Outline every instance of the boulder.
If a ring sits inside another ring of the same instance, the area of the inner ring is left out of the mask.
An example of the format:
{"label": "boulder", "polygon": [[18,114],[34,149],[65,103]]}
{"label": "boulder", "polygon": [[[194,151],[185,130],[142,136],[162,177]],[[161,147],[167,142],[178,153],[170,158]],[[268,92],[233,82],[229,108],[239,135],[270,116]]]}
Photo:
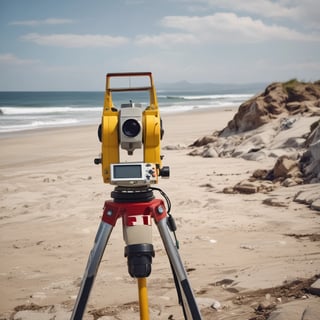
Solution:
{"label": "boulder", "polygon": [[269,122],[270,118],[269,118],[268,113],[264,108],[264,104],[263,99],[256,98],[256,99],[246,102],[240,106],[238,112],[234,117],[228,124],[227,129],[220,134],[223,136],[225,132],[226,134],[238,132],[243,132],[255,129],[260,126]]}
{"label": "boulder", "polygon": [[284,178],[301,177],[302,175],[299,166],[298,162],[291,159],[286,156],[281,156],[277,160],[273,169],[273,174],[275,178]]}
{"label": "boulder", "polygon": [[301,167],[307,182],[320,182],[320,121],[316,121],[311,127],[311,132],[306,140],[306,144],[308,148],[303,155],[300,161]]}

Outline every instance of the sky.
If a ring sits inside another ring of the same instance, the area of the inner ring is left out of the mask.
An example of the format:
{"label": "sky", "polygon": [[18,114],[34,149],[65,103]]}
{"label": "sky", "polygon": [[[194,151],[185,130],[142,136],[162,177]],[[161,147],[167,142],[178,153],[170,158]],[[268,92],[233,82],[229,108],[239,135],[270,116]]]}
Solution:
{"label": "sky", "polygon": [[138,0],[0,0],[0,91],[18,90],[23,91],[54,91],[67,90],[103,91],[105,87],[105,75],[110,72],[152,71],[155,82],[168,83],[183,81],[194,83],[242,83],[286,81],[295,78],[302,81],[315,81],[320,79],[320,0]]}

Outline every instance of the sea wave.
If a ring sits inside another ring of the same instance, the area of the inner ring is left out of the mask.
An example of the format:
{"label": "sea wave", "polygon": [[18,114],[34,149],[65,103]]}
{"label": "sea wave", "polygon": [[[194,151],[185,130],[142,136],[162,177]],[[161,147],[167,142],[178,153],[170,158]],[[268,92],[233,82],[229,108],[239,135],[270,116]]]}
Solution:
{"label": "sea wave", "polygon": [[226,103],[221,102],[217,103],[216,103],[214,107],[212,105],[208,104],[186,104],[162,106],[160,108],[160,112],[168,114],[173,113],[185,112],[195,110],[201,110],[208,109],[208,110],[216,108],[226,108],[230,107],[231,108],[236,107],[239,105],[237,103],[225,102]]}
{"label": "sea wave", "polygon": [[161,96],[164,98],[169,99],[173,99],[178,100],[176,99],[185,100],[222,100],[220,99],[227,100],[244,100],[249,98],[252,97],[252,94],[216,94],[212,95],[175,95]]}
{"label": "sea wave", "polygon": [[37,120],[29,123],[25,123],[12,125],[1,125],[0,128],[0,133],[13,132],[38,129],[52,127],[62,127],[66,126],[79,124],[79,120],[75,119],[69,119],[71,118],[67,119],[54,119],[46,121]]}
{"label": "sea wave", "polygon": [[72,106],[54,107],[35,107],[15,106],[3,106],[5,107],[1,107],[1,114],[4,115],[18,115],[49,114],[56,114],[60,113],[62,114],[66,113],[89,112],[101,112],[101,107],[76,107]]}

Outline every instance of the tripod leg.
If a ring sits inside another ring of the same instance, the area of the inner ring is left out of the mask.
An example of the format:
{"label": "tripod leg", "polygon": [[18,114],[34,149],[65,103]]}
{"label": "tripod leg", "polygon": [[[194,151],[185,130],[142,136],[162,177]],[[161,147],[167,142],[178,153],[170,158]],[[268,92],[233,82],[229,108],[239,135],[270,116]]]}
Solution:
{"label": "tripod leg", "polygon": [[[157,224],[159,232],[165,247],[168,257],[173,269],[174,275],[177,279],[178,283],[189,308],[184,308],[184,310],[189,311],[190,316],[190,320],[201,320],[201,315],[197,305],[190,285],[187,276],[186,272],[177,249],[171,237],[167,224],[167,219],[165,218],[160,220]],[[178,293],[179,291],[178,287],[177,289]]]}
{"label": "tripod leg", "polygon": [[178,297],[179,306],[180,305],[181,305],[183,313],[185,319],[187,319],[187,313],[186,315],[185,305],[182,294],[181,289],[181,287],[171,262],[170,261],[170,265],[173,276],[174,281]]}
{"label": "tripod leg", "polygon": [[81,320],[83,316],[93,283],[98,270],[99,265],[101,260],[106,246],[113,228],[113,225],[107,223],[102,221],[98,229],[95,240],[94,245],[90,253],[85,272],[82,281],[73,312],[70,320]]}

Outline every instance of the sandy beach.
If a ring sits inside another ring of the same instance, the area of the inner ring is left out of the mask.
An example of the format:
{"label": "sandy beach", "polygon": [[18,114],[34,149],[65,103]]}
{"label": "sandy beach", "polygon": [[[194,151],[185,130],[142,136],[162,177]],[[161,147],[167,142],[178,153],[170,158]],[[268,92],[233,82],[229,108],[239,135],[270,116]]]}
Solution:
{"label": "sandy beach", "polygon": [[[171,174],[170,179],[160,179],[158,186],[167,193],[172,203],[172,212],[178,226],[177,235],[180,242],[180,253],[204,319],[256,319],[254,311],[261,303],[271,303],[273,288],[300,279],[308,279],[320,273],[320,252],[319,239],[311,239],[308,235],[319,235],[320,221],[319,213],[291,200],[298,191],[310,189],[313,185],[296,186],[288,188],[280,187],[268,194],[260,193],[248,195],[222,193],[223,189],[249,177],[255,169],[272,169],[275,160],[270,158],[259,161],[250,161],[239,158],[206,158],[189,156],[187,147],[200,137],[224,128],[238,109],[228,109],[195,110],[189,113],[163,114],[165,134],[162,142],[164,158],[163,164],[170,167]],[[93,160],[100,154],[100,144],[97,138],[97,125],[24,132],[0,138],[0,175],[1,179],[0,232],[0,319],[69,319],[100,220],[104,201],[109,199],[113,187],[103,183],[100,166],[94,165]],[[120,220],[113,231],[101,264],[89,301],[85,319],[139,319],[137,288],[136,280],[129,277]],[[150,314],[152,319],[183,319],[166,254],[158,230],[154,225],[153,237],[155,250],[151,275],[148,279]],[[319,298],[306,294],[300,300],[319,305]],[[269,197],[277,199],[281,206],[266,205],[262,202]],[[291,299],[283,296],[281,303]],[[215,302],[217,307],[211,307]]]}

